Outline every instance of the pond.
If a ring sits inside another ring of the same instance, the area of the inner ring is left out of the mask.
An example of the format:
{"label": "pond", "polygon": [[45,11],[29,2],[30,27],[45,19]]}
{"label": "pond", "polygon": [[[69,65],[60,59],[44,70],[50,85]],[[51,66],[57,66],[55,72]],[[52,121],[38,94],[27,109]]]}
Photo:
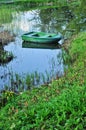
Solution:
{"label": "pond", "polygon": [[[22,42],[21,35],[29,31],[35,31],[52,32],[56,33],[59,32],[63,34],[65,38],[69,38],[74,33],[78,31],[76,30],[85,30],[85,24],[76,28],[72,26],[72,27],[69,26],[72,20],[73,21],[75,17],[75,15],[68,7],[59,9],[55,7],[50,8],[40,9],[39,8],[31,10],[19,11],[11,12],[11,19],[7,23],[5,22],[0,28],[0,30],[7,30],[11,32],[13,34],[15,34],[15,41],[8,44],[4,46],[4,50],[11,51],[13,54],[15,58],[10,62],[6,64],[2,65],[0,65],[0,89],[4,89],[4,86],[11,86],[11,80],[13,77],[14,75],[18,74],[22,79],[26,77],[26,75],[30,75],[34,74],[34,73],[42,76],[41,80],[37,83],[36,81],[35,85],[41,84],[43,84],[43,79],[42,81],[43,76],[47,77],[45,79],[49,80],[53,79],[57,77],[61,77],[64,73],[64,68],[65,66],[63,60],[62,54],[62,50],[61,48],[51,49],[41,49],[33,48],[35,49],[29,48],[23,48],[22,46]],[[79,23],[80,26],[83,23]],[[16,79],[15,77],[13,80],[15,81]]]}

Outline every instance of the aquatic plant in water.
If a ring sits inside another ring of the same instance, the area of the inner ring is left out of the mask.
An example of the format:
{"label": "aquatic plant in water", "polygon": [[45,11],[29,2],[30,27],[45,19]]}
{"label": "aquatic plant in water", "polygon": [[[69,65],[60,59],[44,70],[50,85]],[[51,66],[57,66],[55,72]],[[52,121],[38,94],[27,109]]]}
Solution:
{"label": "aquatic plant in water", "polygon": [[8,62],[12,60],[14,56],[13,56],[12,52],[4,51],[5,50],[0,50],[0,64],[8,63]]}

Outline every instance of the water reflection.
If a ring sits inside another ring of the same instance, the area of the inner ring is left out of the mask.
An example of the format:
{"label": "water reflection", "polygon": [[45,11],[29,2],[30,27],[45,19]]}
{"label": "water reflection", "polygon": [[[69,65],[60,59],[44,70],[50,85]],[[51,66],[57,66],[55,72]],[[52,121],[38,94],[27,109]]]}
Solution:
{"label": "water reflection", "polygon": [[[61,76],[63,75],[64,71],[64,67],[62,57],[62,53],[61,49],[53,49],[55,50],[47,49],[36,49],[26,48],[22,48],[22,40],[18,39],[17,38],[17,42],[13,42],[6,46],[5,47],[4,49],[9,51],[11,50],[15,56],[14,60],[9,63],[5,66],[1,66],[0,69],[0,75],[1,79],[0,79],[4,81],[5,78],[5,81],[3,84],[6,83],[4,84],[9,84],[9,80],[8,79],[10,78],[7,78],[10,73],[16,73],[20,75],[22,77],[27,74],[30,74],[36,72],[40,74],[42,74],[46,75],[45,72],[47,72],[50,76],[54,78],[56,75]],[[1,87],[2,85],[2,83],[0,80],[0,85]]]}
{"label": "water reflection", "polygon": [[67,16],[65,16],[64,11],[61,10],[59,13],[58,9],[54,9],[50,8],[51,9],[38,10],[38,9],[30,11],[18,12],[16,12],[12,14],[13,18],[11,23],[9,25],[8,23],[4,25],[4,29],[10,30],[12,32],[18,35],[20,35],[26,32],[31,31],[37,31],[52,32],[56,33],[59,32],[64,32],[62,31],[66,30],[68,23],[69,22]]}
{"label": "water reflection", "polygon": [[20,35],[25,32],[35,30],[35,28],[37,32],[38,28],[37,25],[36,27],[37,23],[39,24],[39,20],[38,22],[39,17],[39,12],[38,14],[39,10],[34,10],[32,11],[22,12],[18,12],[17,14],[17,12],[13,14],[13,19],[11,23],[10,24],[6,24],[4,25],[4,29],[10,30],[11,32],[17,35]]}

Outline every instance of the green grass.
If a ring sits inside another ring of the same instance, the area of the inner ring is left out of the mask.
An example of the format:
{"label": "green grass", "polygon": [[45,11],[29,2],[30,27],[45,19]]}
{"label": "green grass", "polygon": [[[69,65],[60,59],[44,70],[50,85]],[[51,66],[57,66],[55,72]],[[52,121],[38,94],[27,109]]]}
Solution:
{"label": "green grass", "polygon": [[1,7],[0,5],[0,25],[4,24],[5,23],[10,23],[12,20],[12,12],[14,12],[14,9],[12,7],[8,6],[6,6],[2,5]]}
{"label": "green grass", "polygon": [[12,4],[18,3],[16,4],[20,3],[18,4],[23,3],[24,4],[25,3],[29,3],[27,2],[35,4],[34,3],[36,4],[37,3],[45,4],[46,6],[46,2],[48,5],[50,2],[50,5],[55,4],[53,5],[61,6],[65,6],[70,5],[68,6],[73,5],[73,6],[76,5],[80,5],[81,1],[82,0],[76,0],[78,1],[74,0],[70,1],[72,2],[65,0],[52,0],[54,1],[50,0],[44,0],[46,1],[42,0],[7,0],[9,1],[5,0],[1,0],[0,3],[4,4],[8,3],[12,3],[10,4],[14,3]]}
{"label": "green grass", "polygon": [[12,53],[7,51],[0,50],[0,64],[4,64],[7,63],[13,59],[14,57]]}
{"label": "green grass", "polygon": [[64,77],[58,79],[49,84],[49,85],[31,90],[32,91],[27,91],[17,96],[14,93],[8,92],[4,94],[4,98],[8,101],[5,105],[6,106],[1,107],[0,112],[0,130],[51,130],[85,130],[86,128],[86,57],[86,49],[85,51],[86,45],[86,32],[84,33],[79,34],[71,41],[69,49],[69,53],[72,63],[69,68],[65,73]]}

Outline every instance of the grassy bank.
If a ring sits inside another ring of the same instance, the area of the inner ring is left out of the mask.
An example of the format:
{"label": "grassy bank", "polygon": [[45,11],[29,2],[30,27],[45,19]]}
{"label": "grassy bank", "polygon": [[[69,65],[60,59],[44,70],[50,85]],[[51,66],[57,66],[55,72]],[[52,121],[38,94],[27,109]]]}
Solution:
{"label": "grassy bank", "polygon": [[16,129],[23,130],[73,130],[85,130],[86,128],[86,57],[86,33],[81,33],[74,37],[70,44],[69,48],[69,54],[71,61],[72,65],[69,68],[65,73],[64,77],[61,78],[54,81],[50,84],[46,86],[34,89],[31,91],[27,91],[23,93],[22,93],[18,96],[11,92],[7,92],[4,94],[5,98],[2,105],[3,105],[6,99],[8,102],[5,106],[1,107],[0,112],[0,129],[3,130],[18,130]]}
{"label": "grassy bank", "polygon": [[0,3],[1,4],[14,4],[18,3],[16,4],[20,3],[18,4],[25,3],[29,3],[27,2],[31,3],[35,4],[33,3],[37,4],[35,3],[39,3],[43,4],[43,2],[46,6],[46,3],[50,5],[55,4],[56,5],[57,3],[57,6],[62,6],[74,4],[72,5],[81,5],[79,4],[83,1],[81,0],[70,0],[72,1],[68,0],[70,1],[64,0],[60,1],[62,0],[52,0],[54,1],[50,0],[44,0],[46,1],[42,0],[1,0]]}

